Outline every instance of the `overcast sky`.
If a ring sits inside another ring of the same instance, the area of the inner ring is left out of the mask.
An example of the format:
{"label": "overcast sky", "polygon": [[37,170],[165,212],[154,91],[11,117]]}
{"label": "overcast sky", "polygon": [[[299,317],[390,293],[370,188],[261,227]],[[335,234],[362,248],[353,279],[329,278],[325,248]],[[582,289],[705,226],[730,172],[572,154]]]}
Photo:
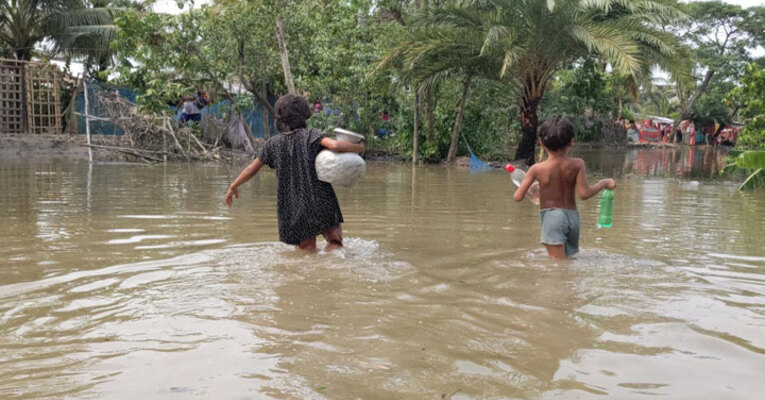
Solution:
{"label": "overcast sky", "polygon": [[735,4],[739,5],[745,8],[748,7],[760,5],[764,5],[765,1],[761,0],[725,0],[724,2],[726,3]]}

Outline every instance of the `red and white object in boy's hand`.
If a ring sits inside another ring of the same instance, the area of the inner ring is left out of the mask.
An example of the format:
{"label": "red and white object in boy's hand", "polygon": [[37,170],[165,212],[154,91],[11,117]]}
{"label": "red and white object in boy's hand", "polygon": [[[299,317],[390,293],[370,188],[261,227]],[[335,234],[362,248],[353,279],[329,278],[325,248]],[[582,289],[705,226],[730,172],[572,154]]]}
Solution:
{"label": "red and white object in boy's hand", "polygon": [[[511,164],[507,164],[504,169],[511,174],[511,179],[516,186],[520,187],[526,174],[522,169],[516,168]],[[524,196],[535,205],[540,205],[539,195],[540,191],[538,182],[534,182],[529,188]]]}

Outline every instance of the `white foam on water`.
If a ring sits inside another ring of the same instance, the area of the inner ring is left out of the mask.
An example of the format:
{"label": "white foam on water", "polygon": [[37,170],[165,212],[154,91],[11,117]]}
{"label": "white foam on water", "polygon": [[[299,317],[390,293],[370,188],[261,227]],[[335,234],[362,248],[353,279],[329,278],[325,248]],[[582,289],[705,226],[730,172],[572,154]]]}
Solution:
{"label": "white foam on water", "polygon": [[136,250],[164,249],[188,247],[196,247],[205,246],[224,243],[228,240],[224,239],[199,239],[201,240],[183,241],[177,241],[168,243],[153,245],[142,245],[133,247]]}
{"label": "white foam on water", "polygon": [[179,217],[176,215],[119,215],[118,218],[142,219],[176,219]]}
{"label": "white foam on water", "polygon": [[746,256],[730,254],[711,253],[707,253],[708,256],[716,258],[735,260],[742,261],[746,261],[761,262],[765,263],[765,256]]}
{"label": "white foam on water", "polygon": [[[361,279],[375,282],[392,280],[412,268],[408,263],[393,259],[393,255],[379,249],[379,242],[357,238],[344,238],[344,248],[329,252],[321,250],[315,252],[301,251],[292,246],[277,242],[261,243],[245,246],[236,245],[228,246],[224,249],[210,250],[207,254],[215,254],[221,257],[220,263],[224,266],[243,266],[252,271],[261,271],[279,267],[290,269],[295,268],[319,268],[353,274]],[[319,241],[316,246],[322,250],[327,242]]]}
{"label": "white foam on water", "polygon": [[137,243],[141,242],[145,240],[168,239],[174,237],[174,235],[137,235],[129,238],[121,239],[113,239],[108,241],[107,244],[128,244]]}
{"label": "white foam on water", "polygon": [[108,229],[107,232],[114,233],[140,233],[145,231],[144,229],[134,228],[120,228],[116,229]]}

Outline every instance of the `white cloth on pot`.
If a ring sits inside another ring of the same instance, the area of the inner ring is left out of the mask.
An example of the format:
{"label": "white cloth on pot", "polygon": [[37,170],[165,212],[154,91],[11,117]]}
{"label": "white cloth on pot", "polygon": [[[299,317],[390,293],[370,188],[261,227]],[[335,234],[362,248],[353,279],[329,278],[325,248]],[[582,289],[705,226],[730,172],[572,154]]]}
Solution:
{"label": "white cloth on pot", "polygon": [[334,185],[348,186],[352,185],[362,178],[365,172],[365,162],[357,153],[340,153],[327,150],[322,150],[317,156],[315,162],[315,166],[318,178],[321,181],[330,183]]}

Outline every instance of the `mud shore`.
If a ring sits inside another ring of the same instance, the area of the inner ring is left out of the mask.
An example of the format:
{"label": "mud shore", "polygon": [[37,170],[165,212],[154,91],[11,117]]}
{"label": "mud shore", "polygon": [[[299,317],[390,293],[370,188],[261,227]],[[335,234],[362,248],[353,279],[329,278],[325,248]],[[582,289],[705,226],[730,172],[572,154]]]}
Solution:
{"label": "mud shore", "polygon": [[[0,133],[0,159],[28,159],[43,160],[62,159],[80,161],[85,161],[89,159],[86,135],[70,135],[66,134],[56,135],[27,135],[5,134]],[[97,162],[126,162],[142,161],[133,156],[107,149],[103,148],[93,148],[93,159]],[[97,146],[110,146],[121,147],[125,145],[120,143],[120,137],[94,136],[92,143]],[[229,162],[241,160],[245,162],[252,159],[254,155],[236,151],[226,151],[225,161]]]}
{"label": "mud shore", "polygon": [[88,160],[88,149],[86,146],[86,138],[82,135],[68,135],[64,134],[58,135],[22,135],[0,134],[0,158],[4,159],[25,158],[45,159],[58,158],[65,158],[79,160]]}
{"label": "mud shore", "polygon": [[[85,135],[17,135],[0,133],[0,159],[15,159],[19,158],[50,159],[63,158],[73,160],[88,160],[88,149]],[[94,160],[101,161],[133,161],[130,156],[102,149],[93,149]],[[582,148],[595,148],[600,147],[613,148],[674,147],[678,145],[662,143],[652,144],[645,143],[616,146],[605,146],[601,144],[577,143],[576,146]],[[365,159],[374,161],[407,162],[402,156],[388,154],[380,151],[370,150],[363,155]],[[117,137],[111,138],[99,136],[94,143],[102,145],[118,144]],[[467,167],[469,163],[469,157],[458,157],[455,161],[455,165]],[[501,168],[507,161],[486,160],[489,165],[494,168]],[[252,155],[242,153],[236,155],[235,159],[247,160],[252,159]]]}

